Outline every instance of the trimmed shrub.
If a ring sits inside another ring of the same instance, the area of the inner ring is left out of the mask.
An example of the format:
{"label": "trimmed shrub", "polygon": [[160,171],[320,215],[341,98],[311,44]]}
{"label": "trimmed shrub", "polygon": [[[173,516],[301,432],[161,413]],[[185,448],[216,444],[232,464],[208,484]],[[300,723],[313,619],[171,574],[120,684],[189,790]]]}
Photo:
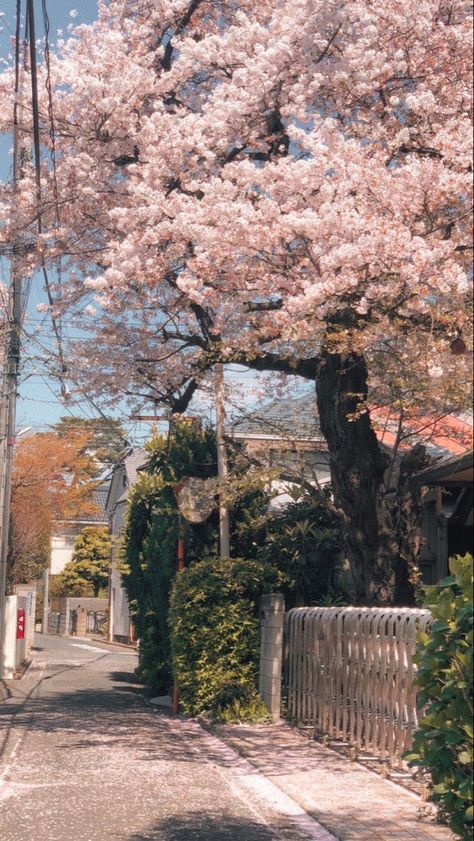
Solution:
{"label": "trimmed shrub", "polygon": [[441,815],[460,839],[472,838],[473,806],[472,775],[473,745],[473,694],[472,681],[473,651],[473,558],[467,555],[450,559],[450,576],[437,585],[426,588],[425,607],[429,608],[433,617],[430,634],[420,634],[417,662],[419,666],[417,682],[420,688],[418,699],[419,706],[426,709],[415,737],[412,750],[405,757],[411,765],[419,765],[430,773],[432,784],[432,799],[439,804]]}
{"label": "trimmed shrub", "polygon": [[211,558],[196,563],[177,576],[172,590],[170,614],[171,642],[174,672],[179,685],[181,705],[184,712],[193,715],[205,713],[224,721],[258,719],[266,714],[258,695],[257,687],[260,644],[259,601],[261,594],[275,591],[282,582],[282,576],[274,567],[252,560],[221,558]]}

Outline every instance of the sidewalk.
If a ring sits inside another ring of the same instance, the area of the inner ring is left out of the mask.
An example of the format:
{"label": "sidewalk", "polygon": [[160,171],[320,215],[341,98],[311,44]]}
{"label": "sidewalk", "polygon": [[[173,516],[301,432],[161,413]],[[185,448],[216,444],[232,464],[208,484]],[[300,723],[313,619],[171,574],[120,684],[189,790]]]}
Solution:
{"label": "sidewalk", "polygon": [[414,794],[311,740],[286,724],[269,726],[261,725],[213,725],[209,728],[213,734],[232,747],[275,785],[341,841],[453,841],[454,837],[448,829],[423,817],[427,804]]}

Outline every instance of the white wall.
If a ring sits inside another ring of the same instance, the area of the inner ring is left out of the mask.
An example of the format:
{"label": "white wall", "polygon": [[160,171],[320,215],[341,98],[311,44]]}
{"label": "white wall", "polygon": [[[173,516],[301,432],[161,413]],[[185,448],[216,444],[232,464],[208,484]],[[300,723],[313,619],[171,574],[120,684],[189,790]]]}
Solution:
{"label": "white wall", "polygon": [[64,567],[71,560],[74,551],[75,541],[77,534],[77,530],[71,530],[69,533],[53,534],[51,541],[51,557],[50,570],[51,574],[56,575],[63,571]]}
{"label": "white wall", "polygon": [[[129,639],[130,633],[130,616],[127,595],[122,585],[121,574],[117,568],[119,561],[116,551],[113,551],[112,569],[111,578],[111,640],[118,637]],[[127,504],[125,499],[117,502],[111,518],[111,526],[112,536],[119,539],[122,533]]]}
{"label": "white wall", "polygon": [[[12,596],[7,596],[5,602],[5,616],[3,648],[2,655],[0,659],[0,669],[3,662],[3,670],[0,676],[6,679],[12,679],[15,672],[27,658],[30,648],[29,640],[32,638],[31,633],[31,620],[29,616],[28,596]],[[25,635],[24,639],[16,640],[17,622],[17,612],[20,608],[25,610],[26,618]],[[34,626],[34,615],[33,617],[33,628]]]}

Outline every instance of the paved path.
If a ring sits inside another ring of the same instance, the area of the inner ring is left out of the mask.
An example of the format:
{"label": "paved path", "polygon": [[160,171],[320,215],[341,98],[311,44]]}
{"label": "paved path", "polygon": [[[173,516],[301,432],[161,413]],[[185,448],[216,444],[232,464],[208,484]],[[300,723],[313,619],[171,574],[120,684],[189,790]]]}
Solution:
{"label": "paved path", "polygon": [[13,696],[0,704],[1,732],[3,736],[3,763],[0,767],[0,839],[6,841],[28,838],[32,841],[143,841],[149,839],[168,841],[331,841],[331,836],[295,803],[267,781],[228,747],[205,732],[198,723],[157,714],[144,698],[142,688],[134,681],[135,654],[85,641],[39,636],[34,665],[21,681],[8,683]]}
{"label": "paved path", "polygon": [[435,824],[423,815],[428,811],[425,804],[414,794],[311,740],[286,724],[275,726],[218,726],[213,728],[214,732],[235,748],[263,774],[342,841],[438,841],[452,841],[453,836],[446,827]]}
{"label": "paved path", "polygon": [[137,657],[128,651],[84,640],[39,636],[34,664],[22,680],[6,685],[11,695],[0,706],[0,841],[16,841],[20,837],[37,841],[225,841],[399,841],[449,841],[449,831],[417,819],[418,799],[301,736],[289,727],[224,727],[210,734],[196,722],[156,713],[133,677]]}

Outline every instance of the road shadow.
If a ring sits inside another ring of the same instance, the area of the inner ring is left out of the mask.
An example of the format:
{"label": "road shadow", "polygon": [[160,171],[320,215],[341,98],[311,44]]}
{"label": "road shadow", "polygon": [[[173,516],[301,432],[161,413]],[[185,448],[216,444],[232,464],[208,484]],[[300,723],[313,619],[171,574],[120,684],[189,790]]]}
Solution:
{"label": "road shadow", "polygon": [[[31,697],[25,707],[13,709],[7,701],[0,705],[0,733],[14,714],[15,727],[25,728],[29,732],[43,732],[54,736],[55,749],[67,751],[72,748],[83,751],[99,747],[110,750],[129,747],[133,750],[135,758],[145,763],[169,761],[196,764],[205,761],[223,768],[233,768],[239,760],[234,751],[229,751],[220,740],[206,737],[201,729],[184,718],[180,718],[178,728],[176,719],[165,712],[150,706],[146,700],[147,688],[136,683],[136,677],[133,673],[109,672],[111,682],[108,688],[84,688],[79,685],[80,669],[57,666],[57,672],[53,666],[49,675],[42,679],[43,693],[40,697]],[[243,729],[247,737],[243,742],[245,753],[250,760],[258,756],[258,765],[268,777],[282,774],[282,757],[294,773],[311,771],[318,759],[304,738],[299,745],[282,744],[281,739],[269,740],[267,727]],[[70,688],[54,691],[55,679],[62,676],[69,672]],[[343,770],[341,758],[325,759],[331,763],[333,774]],[[245,774],[257,774],[257,770],[248,765]],[[219,727],[216,736],[222,735]]]}
{"label": "road shadow", "polygon": [[43,692],[41,696],[30,696],[25,706],[19,707],[7,701],[0,705],[0,734],[13,726],[29,733],[44,733],[52,737],[51,746],[54,750],[69,753],[74,750],[85,752],[99,748],[105,750],[130,750],[135,760],[145,763],[164,762],[195,764],[209,763],[231,768],[235,761],[232,755],[228,757],[207,744],[199,727],[185,719],[177,720],[165,713],[158,712],[149,705],[135,686],[120,683],[109,688],[82,688],[73,682],[74,671],[71,676],[71,688],[66,691],[54,691],[55,673],[51,674],[42,680]]}
{"label": "road shadow", "polygon": [[191,812],[184,815],[167,818],[152,827],[144,833],[132,834],[127,841],[182,841],[276,841],[277,833],[269,827],[246,817],[232,816],[213,816],[199,812]]}
{"label": "road shadow", "polygon": [[[306,819],[304,823],[298,818],[281,817],[275,818],[271,825],[265,824],[246,816],[224,814],[218,815],[194,811],[162,819],[144,832],[136,832],[128,837],[126,841],[278,841],[301,841],[313,836],[316,828],[317,837],[322,837],[317,823],[310,828]],[[361,839],[372,841],[378,838],[398,840],[403,839],[425,841],[456,841],[448,829],[442,825],[423,821],[405,821],[401,815],[399,821],[388,820],[381,815],[370,815],[368,808],[361,809],[345,817],[341,814],[333,815],[330,810],[325,814],[323,823],[318,824],[322,830],[332,834],[341,841],[355,841]]]}

